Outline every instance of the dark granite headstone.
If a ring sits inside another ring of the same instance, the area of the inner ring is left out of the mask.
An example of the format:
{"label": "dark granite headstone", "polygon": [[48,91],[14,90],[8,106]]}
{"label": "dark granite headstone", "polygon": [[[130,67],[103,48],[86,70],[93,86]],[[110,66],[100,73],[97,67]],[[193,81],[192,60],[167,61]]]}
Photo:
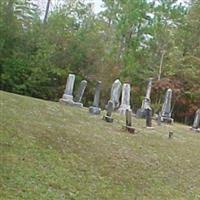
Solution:
{"label": "dark granite headstone", "polygon": [[122,127],[124,128],[130,133],[134,133],[135,132],[135,128],[133,127],[132,126],[132,111],[128,109],[127,109],[125,113],[126,119],[126,125]]}
{"label": "dark granite headstone", "polygon": [[150,107],[145,109],[146,113],[146,127],[152,127],[152,111]]}

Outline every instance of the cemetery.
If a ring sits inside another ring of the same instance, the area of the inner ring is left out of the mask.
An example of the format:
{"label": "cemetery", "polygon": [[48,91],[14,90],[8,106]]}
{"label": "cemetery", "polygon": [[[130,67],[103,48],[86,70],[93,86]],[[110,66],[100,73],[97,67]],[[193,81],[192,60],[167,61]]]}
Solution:
{"label": "cemetery", "polygon": [[26,0],[0,0],[0,7],[0,172],[0,200],[200,200],[200,0],[175,0],[171,1],[159,0]]}
{"label": "cemetery", "polygon": [[[6,181],[7,188],[11,184],[15,184],[24,189],[10,194],[13,198],[29,196],[44,198],[59,199],[63,197],[67,199],[76,198],[86,198],[95,199],[107,197],[113,199],[124,199],[141,198],[145,195],[149,200],[154,196],[165,198],[173,198],[176,194],[176,198],[191,199],[198,198],[200,186],[198,182],[200,177],[198,172],[200,163],[198,158],[200,141],[199,135],[200,115],[199,109],[196,111],[192,127],[176,124],[172,118],[171,107],[172,89],[167,89],[159,116],[153,116],[150,100],[150,90],[153,80],[148,84],[146,96],[139,111],[139,115],[133,113],[130,103],[130,84],[123,84],[117,79],[111,86],[111,94],[105,106],[106,110],[99,105],[101,94],[101,81],[97,81],[94,90],[94,97],[92,105],[88,108],[83,105],[81,101],[87,88],[87,80],[82,80],[77,92],[72,90],[76,79],[74,74],[69,74],[63,96],[59,102],[50,102],[1,92],[3,117],[1,129],[2,133],[1,138],[3,156],[9,156],[11,164],[3,158],[5,164],[2,169],[5,176],[9,169],[14,168],[12,174],[8,175],[13,181]],[[33,189],[16,179],[20,174],[24,174]],[[192,182],[196,187],[188,193],[187,188]],[[8,195],[7,190],[1,191],[3,198]],[[183,166],[186,171],[192,166],[192,170],[181,172]],[[128,188],[134,186],[128,190],[122,191],[124,187]],[[143,185],[142,189],[137,189],[138,185]],[[48,188],[50,192],[42,194]],[[170,175],[175,169],[174,176]],[[38,193],[32,193],[35,189]],[[106,191],[101,189],[107,187]],[[147,171],[150,175],[142,171]],[[48,184],[44,187],[43,183]],[[133,174],[137,173],[137,177]]]}
{"label": "cemetery", "polygon": [[[134,116],[138,118],[146,118],[146,127],[150,129],[152,128],[152,118],[153,116],[151,106],[151,102],[150,98],[153,79],[150,77],[148,84],[145,98],[142,102],[142,105],[140,109],[138,109],[135,115],[131,109],[130,102],[130,95],[131,91],[130,88],[130,84],[124,83],[121,90],[121,83],[119,79],[115,80],[111,88],[111,95],[110,99],[105,107],[107,111],[106,115],[103,116],[104,121],[113,123],[112,112],[116,110],[120,114],[126,116],[126,122],[125,129],[129,132],[135,132],[135,130],[132,126],[132,117]],[[63,98],[59,100],[62,104],[63,102],[67,105],[83,107],[81,100],[84,94],[87,84],[86,80],[81,81],[78,93],[77,94],[79,95],[74,98],[78,100],[78,105],[73,99],[73,87],[75,79],[75,75],[70,73],[67,79],[66,87],[63,96]],[[163,104],[161,110],[156,118],[158,126],[162,124],[160,123],[164,123],[173,125],[174,120],[171,118],[172,114],[171,106],[172,96],[172,89],[168,88],[165,95]],[[89,107],[89,113],[97,115],[101,114],[101,108],[99,107],[101,87],[101,81],[97,81],[96,85],[95,90],[94,98],[92,106]],[[195,114],[194,121],[191,130],[195,132],[200,132],[200,109],[198,109]],[[120,96],[121,98],[121,105],[120,102]]]}

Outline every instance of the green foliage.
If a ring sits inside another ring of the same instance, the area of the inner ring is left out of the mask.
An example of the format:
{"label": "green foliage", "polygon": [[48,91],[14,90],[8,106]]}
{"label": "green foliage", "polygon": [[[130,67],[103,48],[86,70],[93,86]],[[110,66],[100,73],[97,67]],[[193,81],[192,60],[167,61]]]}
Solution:
{"label": "green foliage", "polygon": [[10,58],[4,61],[4,65],[2,66],[4,70],[2,74],[1,79],[2,87],[11,91],[12,92],[18,91],[18,92],[22,94],[26,91],[26,87],[25,83],[28,78],[30,74],[30,68],[27,67],[27,63],[28,64],[25,59],[22,59],[18,57],[13,56],[13,58]]}
{"label": "green foliage", "polygon": [[[104,0],[104,10],[97,14],[94,13],[90,4],[86,4],[81,0],[75,0],[63,1],[63,4],[50,9],[47,20],[44,24],[41,18],[42,14],[38,6],[34,4],[31,0],[1,0],[0,5],[0,55],[1,89],[8,91],[29,95],[40,98],[58,100],[62,94],[64,89],[68,73],[74,73],[80,77],[87,79],[90,83],[86,92],[87,97],[86,104],[91,101],[93,94],[93,87],[96,80],[102,80],[102,91],[101,104],[104,105],[109,98],[111,83],[117,78],[131,83],[134,95],[132,103],[135,109],[141,106],[141,100],[145,94],[146,80],[150,77],[163,79],[168,77],[173,81],[176,79],[183,83],[182,94],[192,93],[194,97],[192,107],[188,106],[186,113],[190,113],[190,118],[200,103],[199,97],[200,55],[200,25],[199,14],[200,4],[199,0],[194,0],[189,4],[180,5],[179,1],[162,0],[158,1],[136,0],[132,1],[128,0],[118,0],[112,1],[108,0]],[[185,104],[180,104],[180,100],[178,107],[183,107],[190,102],[190,98],[186,95]],[[159,100],[158,98],[153,104],[157,105]],[[180,113],[179,109],[175,110],[176,114]]]}

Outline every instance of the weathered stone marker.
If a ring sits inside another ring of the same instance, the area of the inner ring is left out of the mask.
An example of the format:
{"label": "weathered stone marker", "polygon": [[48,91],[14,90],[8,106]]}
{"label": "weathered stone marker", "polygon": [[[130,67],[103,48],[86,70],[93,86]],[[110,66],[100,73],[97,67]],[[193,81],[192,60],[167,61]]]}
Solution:
{"label": "weathered stone marker", "polygon": [[167,138],[172,139],[173,135],[173,131],[169,131],[169,137]]}
{"label": "weathered stone marker", "polygon": [[149,108],[151,103],[150,97],[151,93],[152,85],[152,80],[154,79],[150,78],[148,82],[147,91],[146,90],[146,95],[142,103],[142,104],[141,108],[137,110],[136,117],[141,118],[145,118],[146,114],[146,108]]}
{"label": "weathered stone marker", "polygon": [[101,86],[101,81],[97,81],[96,87],[95,90],[94,100],[92,106],[89,107],[89,112],[92,114],[100,114],[101,110],[99,107],[100,94]]}
{"label": "weathered stone marker", "polygon": [[200,128],[199,130],[200,124],[200,109],[198,109],[195,114],[195,117],[193,122],[192,129],[193,131],[200,132]]}
{"label": "weathered stone marker", "polygon": [[131,110],[130,105],[130,84],[123,84],[122,93],[121,104],[119,110],[118,110],[120,114],[125,114],[126,112],[126,110]]}
{"label": "weathered stone marker", "polygon": [[132,126],[132,111],[128,109],[127,109],[125,113],[126,117],[126,125],[122,127],[130,133],[134,133],[135,132],[135,128],[133,127]]}
{"label": "weathered stone marker", "polygon": [[114,106],[113,107],[113,103],[110,99],[108,102],[107,108],[107,112],[105,116],[102,118],[107,122],[112,123],[113,122],[112,113]]}
{"label": "weathered stone marker", "polygon": [[147,89],[145,98],[150,99],[151,94],[152,84],[153,78],[149,78]]}
{"label": "weathered stone marker", "polygon": [[161,117],[161,122],[173,123],[174,120],[171,117],[171,106],[172,94],[172,90],[170,89],[168,89],[166,93],[164,102],[162,108],[160,115]]}
{"label": "weathered stone marker", "polygon": [[75,75],[73,74],[69,74],[68,77],[65,90],[63,95],[61,99],[60,100],[61,103],[71,104],[72,105],[74,104],[73,97],[73,91],[75,79]]}
{"label": "weathered stone marker", "polygon": [[161,118],[160,113],[157,117],[157,125],[160,126],[161,126]]}
{"label": "weathered stone marker", "polygon": [[146,117],[146,127],[149,128],[153,128],[152,125],[152,109],[149,107],[145,109]]}
{"label": "weathered stone marker", "polygon": [[111,100],[113,103],[114,110],[118,108],[120,105],[119,99],[121,94],[122,85],[119,79],[117,79],[117,81],[116,79],[112,85],[111,94]]}
{"label": "weathered stone marker", "polygon": [[83,104],[81,102],[84,92],[87,86],[87,81],[86,80],[82,80],[79,87],[78,91],[74,99],[74,105],[79,107],[83,107]]}
{"label": "weathered stone marker", "polygon": [[126,113],[126,126],[132,127],[130,126],[132,126],[132,122],[131,113],[127,108]]}

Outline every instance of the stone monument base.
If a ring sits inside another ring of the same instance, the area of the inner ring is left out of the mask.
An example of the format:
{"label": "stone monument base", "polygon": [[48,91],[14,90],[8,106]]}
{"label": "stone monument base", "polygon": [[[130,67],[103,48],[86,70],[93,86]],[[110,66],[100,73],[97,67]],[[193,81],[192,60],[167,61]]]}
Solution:
{"label": "stone monument base", "polygon": [[197,133],[200,133],[200,128],[196,128],[198,129],[191,127],[190,130]]}
{"label": "stone monument base", "polygon": [[131,126],[129,126],[123,125],[122,127],[123,129],[128,131],[130,133],[134,134],[135,132],[135,128]]}
{"label": "stone monument base", "polygon": [[58,101],[61,103],[65,105],[75,106],[78,107],[82,108],[83,106],[83,104],[82,103],[73,101],[73,96],[72,95],[68,95],[64,94],[63,97]]}
{"label": "stone monument base", "polygon": [[73,96],[71,95],[63,94],[62,99],[64,99],[68,101],[73,101]]}
{"label": "stone monument base", "polygon": [[89,107],[89,111],[92,115],[93,114],[97,115],[101,113],[101,109],[98,107],[91,106]]}
{"label": "stone monument base", "polygon": [[156,129],[153,127],[148,127],[147,125],[146,129],[152,130]]}
{"label": "stone monument base", "polygon": [[174,123],[174,119],[172,118],[166,117],[162,117],[161,115],[160,119],[162,123],[163,122],[169,124],[173,124]]}
{"label": "stone monument base", "polygon": [[104,120],[109,123],[112,123],[113,122],[113,118],[108,116],[103,116],[103,120]]}
{"label": "stone monument base", "polygon": [[83,104],[79,102],[74,102],[73,106],[74,106],[78,107],[83,108]]}
{"label": "stone monument base", "polygon": [[74,105],[73,96],[66,95],[65,97],[63,94],[63,98],[60,99],[59,102],[66,105],[73,105],[73,103]]}

